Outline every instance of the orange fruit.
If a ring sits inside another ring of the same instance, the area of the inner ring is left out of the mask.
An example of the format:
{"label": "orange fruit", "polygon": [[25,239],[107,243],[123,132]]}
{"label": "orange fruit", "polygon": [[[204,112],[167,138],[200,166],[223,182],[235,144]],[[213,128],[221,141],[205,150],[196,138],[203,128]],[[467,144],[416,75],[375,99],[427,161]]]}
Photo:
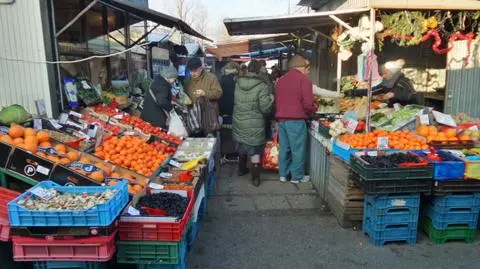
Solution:
{"label": "orange fruit", "polygon": [[113,180],[109,181],[107,185],[109,186],[113,186],[117,184],[117,181]]}
{"label": "orange fruit", "polygon": [[25,137],[32,136],[36,136],[36,132],[37,133],[34,129],[30,128],[26,128],[24,131],[24,135]]}
{"label": "orange fruit", "polygon": [[24,140],[25,144],[34,145],[36,148],[38,145],[38,140],[36,136],[26,136]]}
{"label": "orange fruit", "polygon": [[113,172],[112,174],[111,172],[111,177],[114,178],[121,178],[121,174],[117,172]]}
{"label": "orange fruit", "polygon": [[24,136],[24,128],[18,125],[14,124],[9,128],[9,129],[8,133],[11,137],[15,139],[15,138],[19,138]]}
{"label": "orange fruit", "polygon": [[90,159],[86,157],[82,157],[80,160],[81,163],[87,164],[91,164],[91,160]]}
{"label": "orange fruit", "polygon": [[470,136],[466,135],[461,135],[457,138],[460,140],[464,141],[468,140],[472,140]]}
{"label": "orange fruit", "polygon": [[55,150],[57,150],[57,152],[62,152],[66,153],[67,151],[67,147],[61,144],[58,144],[54,146]]}
{"label": "orange fruit", "polygon": [[20,137],[16,138],[13,139],[13,144],[18,146],[19,145],[24,144],[24,139]]}
{"label": "orange fruit", "polygon": [[88,176],[98,182],[103,182],[105,178],[102,172],[99,171],[95,171],[93,172]]}
{"label": "orange fruit", "polygon": [[49,142],[50,140],[50,136],[47,132],[43,131],[41,131],[37,133],[37,136],[38,140],[40,143],[45,142]]}
{"label": "orange fruit", "polygon": [[[39,145],[40,147],[45,148],[51,148],[52,146],[50,142],[41,142]],[[38,135],[37,138],[38,140]]]}
{"label": "orange fruit", "polygon": [[80,157],[78,153],[74,151],[71,151],[66,154],[68,159],[72,162],[78,161]]}
{"label": "orange fruit", "polygon": [[455,129],[451,128],[452,129],[448,129],[446,132],[446,137],[449,138],[453,138],[457,136],[457,131]]}
{"label": "orange fruit", "polygon": [[143,191],[143,187],[139,185],[133,185],[132,190],[135,191],[133,192],[137,194]]}
{"label": "orange fruit", "polygon": [[47,155],[45,153],[41,152],[37,152],[37,156],[39,156],[43,158],[47,158]]}
{"label": "orange fruit", "polygon": [[65,165],[69,164],[71,161],[69,158],[61,158],[59,161],[60,164]]}
{"label": "orange fruit", "polygon": [[425,137],[428,136],[429,132],[429,127],[425,125],[420,125],[417,129],[417,133],[420,135]]}
{"label": "orange fruit", "polygon": [[8,144],[13,144],[13,139],[8,135],[2,135],[0,138],[0,142],[2,142]]}

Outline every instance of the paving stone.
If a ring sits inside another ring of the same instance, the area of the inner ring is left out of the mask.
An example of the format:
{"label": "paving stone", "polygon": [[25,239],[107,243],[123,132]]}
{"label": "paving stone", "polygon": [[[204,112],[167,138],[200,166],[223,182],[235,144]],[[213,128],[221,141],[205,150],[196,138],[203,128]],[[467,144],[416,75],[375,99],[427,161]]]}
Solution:
{"label": "paving stone", "polygon": [[275,195],[277,196],[254,196],[253,198],[256,208],[260,210],[276,210],[283,209],[287,210],[290,209],[289,203],[287,201],[285,197],[280,195]]}

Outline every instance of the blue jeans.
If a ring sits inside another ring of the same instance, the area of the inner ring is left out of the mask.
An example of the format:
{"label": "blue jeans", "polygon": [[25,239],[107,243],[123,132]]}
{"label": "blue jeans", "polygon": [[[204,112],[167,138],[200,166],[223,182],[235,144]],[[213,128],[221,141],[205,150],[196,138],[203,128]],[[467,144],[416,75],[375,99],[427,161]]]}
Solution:
{"label": "blue jeans", "polygon": [[305,120],[287,120],[280,122],[279,131],[280,156],[279,161],[279,171],[280,177],[286,177],[290,173],[292,180],[302,180],[305,175],[305,165],[307,141],[307,128]]}

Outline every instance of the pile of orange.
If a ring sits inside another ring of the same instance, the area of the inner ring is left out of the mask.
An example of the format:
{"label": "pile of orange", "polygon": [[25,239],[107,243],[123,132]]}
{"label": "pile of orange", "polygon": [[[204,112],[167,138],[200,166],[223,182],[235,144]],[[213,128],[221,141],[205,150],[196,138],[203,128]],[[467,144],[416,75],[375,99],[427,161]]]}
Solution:
{"label": "pile of orange", "polygon": [[168,157],[168,154],[159,151],[142,139],[134,136],[122,136],[121,138],[113,137],[105,142],[102,146],[98,147],[95,152],[95,156],[109,161],[122,167],[127,168],[147,177],[151,176]]}
{"label": "pile of orange", "polygon": [[436,126],[430,125],[421,125],[417,127],[416,132],[417,134],[422,136],[426,138],[428,142],[433,141],[449,141],[466,140],[470,140],[472,139],[468,136],[464,135],[460,135],[458,134],[456,129],[450,128],[443,130],[445,131],[440,131]]}
{"label": "pile of orange", "polygon": [[426,141],[420,137],[413,134],[406,130],[402,131],[395,131],[389,132],[381,130],[375,130],[374,132],[357,134],[347,134],[339,137],[339,140],[348,144],[353,148],[358,149],[373,149],[377,148],[377,142],[379,137],[388,137],[389,148],[399,150],[428,149],[427,141]]}

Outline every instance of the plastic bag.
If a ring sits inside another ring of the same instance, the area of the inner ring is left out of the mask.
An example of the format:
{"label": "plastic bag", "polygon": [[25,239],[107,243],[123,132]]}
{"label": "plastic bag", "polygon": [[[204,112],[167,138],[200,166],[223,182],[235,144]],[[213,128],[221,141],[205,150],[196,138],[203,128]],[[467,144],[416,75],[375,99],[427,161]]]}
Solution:
{"label": "plastic bag", "polygon": [[280,150],[278,140],[278,134],[275,134],[273,140],[266,143],[265,149],[262,162],[264,168],[268,170],[271,170],[278,171],[279,155]]}
{"label": "plastic bag", "polygon": [[188,133],[186,128],[178,114],[177,114],[175,110],[173,110],[168,114],[170,115],[169,120],[169,127],[168,132],[173,135],[180,137],[188,137]]}

